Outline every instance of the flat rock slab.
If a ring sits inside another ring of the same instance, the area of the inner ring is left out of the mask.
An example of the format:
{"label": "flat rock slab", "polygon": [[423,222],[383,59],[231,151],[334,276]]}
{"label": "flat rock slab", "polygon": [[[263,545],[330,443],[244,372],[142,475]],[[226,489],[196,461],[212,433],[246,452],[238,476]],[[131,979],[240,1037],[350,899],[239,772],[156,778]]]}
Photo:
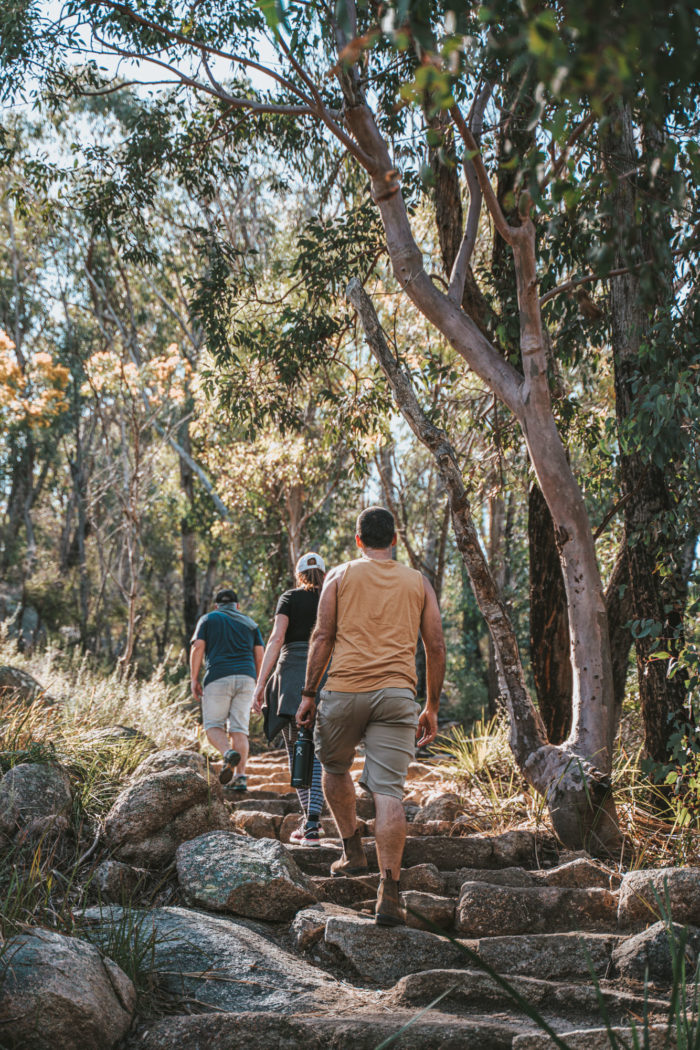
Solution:
{"label": "flat rock slab", "polygon": [[617,896],[608,890],[596,888],[583,890],[557,887],[504,887],[474,882],[463,884],[457,910],[456,927],[462,934],[472,937],[496,936],[503,933],[517,935],[528,933],[560,932],[575,930],[597,930],[615,928],[617,924]]}
{"label": "flat rock slab", "polygon": [[[452,871],[461,868],[495,869],[514,866],[531,869],[536,866],[538,858],[538,837],[534,832],[519,830],[491,836],[479,835],[449,838],[436,837],[407,839],[403,860],[406,867],[424,863],[432,863],[443,871]],[[376,864],[373,848],[371,855]]]}
{"label": "flat rock slab", "polygon": [[299,950],[307,950],[324,937],[326,923],[331,916],[339,916],[354,917],[355,913],[349,909],[329,902],[320,902],[305,908],[301,909],[296,915],[292,923],[290,932],[295,945]]}
{"label": "flat rock slab", "polygon": [[290,919],[299,909],[317,901],[312,885],[293,860],[289,850],[276,840],[265,838],[256,839],[226,831],[218,831],[204,835],[183,844],[177,849],[176,860],[179,884],[189,902],[209,910],[230,912],[250,918],[280,921]]}
{"label": "flat rock slab", "polygon": [[231,818],[232,825],[241,832],[254,838],[279,838],[280,829],[284,818],[280,815],[272,814],[265,811],[246,810],[242,811],[234,811]]}
{"label": "flat rock slab", "polygon": [[338,844],[323,844],[318,847],[310,847],[291,844],[285,845],[295,862],[303,872],[310,875],[330,877],[330,865],[342,856],[342,846]]}
{"label": "flat rock slab", "polygon": [[[623,877],[621,884],[618,917],[620,927],[624,929],[637,928],[653,923],[661,918],[671,918],[674,922],[700,926],[700,868],[657,868],[630,872]],[[670,916],[663,915],[670,905]]]}
{"label": "flat rock slab", "polygon": [[310,876],[309,881],[318,899],[343,906],[347,906],[364,901],[370,897],[375,896],[379,881],[379,874],[348,878],[332,878],[316,876]]}
{"label": "flat rock slab", "polygon": [[522,1023],[506,1019],[476,1018],[465,1019],[433,1013],[416,1020],[414,1011],[395,1010],[389,1014],[353,1013],[348,1016],[316,1016],[243,1014],[214,1014],[169,1018],[150,1025],[138,1041],[130,1044],[136,1050],[200,1050],[211,1047],[221,1050],[269,1050],[275,1048],[289,1050],[374,1050],[410,1021],[412,1022],[392,1046],[399,1050],[510,1050],[514,1036],[525,1027]]}
{"label": "flat rock slab", "polygon": [[95,946],[82,940],[41,929],[8,939],[4,945],[0,991],[0,1031],[3,1045],[25,1050],[44,1050],[48,1047],[64,1050],[86,1050],[89,1046],[110,1050],[118,1043],[129,1029],[136,1003],[136,993],[131,981],[114,962],[104,957]]}
{"label": "flat rock slab", "polygon": [[555,886],[573,888],[592,888],[596,887],[611,890],[617,890],[621,882],[621,875],[591,860],[583,858],[579,858],[545,871],[536,873],[536,881],[547,886]]}
{"label": "flat rock slab", "polygon": [[500,886],[529,887],[534,885],[533,876],[530,872],[521,867],[510,867],[501,869],[461,868],[455,871],[449,871],[443,872],[444,884],[444,893],[453,896],[459,896],[463,884],[467,882],[481,882]]}
{"label": "flat rock slab", "polygon": [[413,890],[408,890],[400,894],[401,905],[406,909],[406,921],[408,926],[418,929],[430,929],[434,926],[447,930],[451,929],[454,924],[456,903],[454,899],[434,894]]}
{"label": "flat rock slab", "polygon": [[552,980],[589,978],[589,961],[597,977],[604,977],[610,964],[613,950],[624,938],[613,934],[591,933],[562,933],[558,934],[535,934],[516,937],[504,936],[484,938],[472,943],[479,956],[500,974],[529,975],[536,974],[540,979]]}
{"label": "flat rock slab", "polygon": [[353,966],[360,976],[383,987],[389,986],[407,974],[443,966],[459,968],[471,965],[470,960],[458,947],[443,937],[426,931],[404,927],[389,928],[377,926],[371,918],[356,917],[330,917],[327,921],[325,931],[325,943],[335,946]]}
{"label": "flat rock slab", "polygon": [[[568,1050],[609,1050],[611,1044],[607,1029],[602,1028],[568,1031],[563,1034]],[[549,1036],[544,1034],[527,1034],[516,1036],[513,1041],[513,1050],[555,1050],[556,1044]],[[676,1045],[675,1040],[667,1042],[667,1028],[663,1025],[649,1026],[649,1041],[644,1044],[647,1050],[671,1050]],[[634,1045],[634,1032],[631,1028],[613,1027],[612,1031],[630,1047]],[[636,1039],[640,1038],[639,1025]]]}
{"label": "flat rock slab", "polygon": [[[232,807],[235,812],[256,811],[283,817],[292,812],[296,808],[291,800],[281,799],[277,797],[270,799],[261,799],[244,797],[242,800],[233,802]],[[302,815],[300,811],[296,813],[299,820]]]}
{"label": "flat rock slab", "polygon": [[[338,983],[323,972],[281,948],[274,942],[242,922],[182,908],[157,908],[150,911],[132,912],[139,926],[142,943],[152,937],[155,976],[159,987],[173,995],[197,1002],[214,1011],[287,1011],[293,1002],[295,1011],[313,1010],[337,997]],[[116,905],[106,908],[91,908],[82,914],[87,933],[97,944],[106,941],[110,930],[124,923],[124,910]]]}
{"label": "flat rock slab", "polygon": [[[391,1000],[399,1005],[427,1005],[444,993],[448,993],[442,1003],[457,1005],[462,1008],[483,1010],[487,1001],[492,1007],[517,1009],[513,997],[499,984],[483,971],[472,969],[466,971],[442,969],[411,974],[400,980],[391,993]],[[514,976],[507,979],[510,987],[532,1005],[547,1014],[587,1022],[591,1017],[600,1019],[597,993],[592,983],[572,983]],[[666,1013],[669,1004],[667,1000],[627,992],[613,987],[606,981],[599,985],[601,995],[613,1020],[624,1021],[629,1014],[638,1015],[644,1012],[645,1001],[650,1012]]]}

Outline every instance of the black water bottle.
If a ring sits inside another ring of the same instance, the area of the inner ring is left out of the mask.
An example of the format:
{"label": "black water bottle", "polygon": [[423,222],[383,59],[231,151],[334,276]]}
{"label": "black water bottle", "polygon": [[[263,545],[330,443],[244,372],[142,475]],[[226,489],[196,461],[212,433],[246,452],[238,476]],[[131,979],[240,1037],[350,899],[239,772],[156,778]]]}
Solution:
{"label": "black water bottle", "polygon": [[295,788],[310,788],[312,783],[314,752],[313,735],[312,730],[300,727],[297,739],[294,744],[291,780],[291,786]]}

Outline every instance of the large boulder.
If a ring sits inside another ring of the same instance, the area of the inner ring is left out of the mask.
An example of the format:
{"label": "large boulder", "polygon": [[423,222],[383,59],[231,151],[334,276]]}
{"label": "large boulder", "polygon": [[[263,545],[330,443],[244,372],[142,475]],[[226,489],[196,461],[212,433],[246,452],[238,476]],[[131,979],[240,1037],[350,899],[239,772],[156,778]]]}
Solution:
{"label": "large boulder", "polygon": [[473,937],[489,937],[507,933],[513,935],[578,930],[597,930],[616,927],[617,896],[609,891],[598,888],[584,890],[555,887],[504,887],[469,881],[463,885],[457,911],[456,928],[463,934]]}
{"label": "large boulder", "polygon": [[70,782],[67,773],[58,766],[39,763],[28,763],[15,766],[7,772],[0,782],[0,834],[10,838],[20,830],[37,821],[50,821],[59,816],[64,817],[70,812],[72,801]]}
{"label": "large boulder", "polygon": [[117,860],[148,868],[165,865],[172,860],[179,845],[209,830],[228,828],[229,816],[223,801],[221,787],[216,779],[208,779],[190,768],[176,768],[153,774],[128,786],[117,798],[105,821],[105,839]]}
{"label": "large boulder", "polygon": [[684,937],[684,928],[674,923],[670,931],[663,922],[657,922],[644,931],[626,939],[614,949],[612,957],[616,974],[624,978],[641,981],[646,979],[659,984],[671,984],[673,980],[673,956],[669,942],[672,937],[675,944],[675,954],[680,957],[681,938],[684,938],[684,953],[694,963],[700,949],[700,929],[688,926]]}
{"label": "large boulder", "polygon": [[[315,1010],[336,996],[337,983],[323,972],[283,949],[248,923],[180,908],[167,907],[130,912],[130,922],[139,930],[142,943],[152,942],[153,974],[159,988],[180,1000],[196,1002],[198,1009],[220,1010],[235,1014],[241,1011],[288,1011],[291,1003],[295,1012]],[[82,917],[90,937],[97,943],[105,942],[114,928],[124,928],[125,909],[114,906],[89,908]]]}
{"label": "large boulder", "polygon": [[146,757],[137,767],[131,777],[132,781],[140,780],[154,773],[176,769],[189,768],[205,776],[207,772],[207,761],[203,755],[194,751],[183,749],[167,749],[156,751]]}
{"label": "large boulder", "polygon": [[[620,889],[618,917],[620,927],[624,929],[639,928],[655,922],[660,918],[671,919],[675,922],[700,926],[700,868],[659,868],[629,872],[623,877]],[[670,916],[664,913],[670,909]]]}
{"label": "large boulder", "polygon": [[3,979],[0,983],[0,1029],[3,1046],[19,1050],[45,1050],[48,1046],[68,1050],[86,1050],[89,1046],[109,1050],[121,1040],[130,1026],[136,1004],[136,994],[131,981],[116,964],[106,957],[94,945],[44,929],[10,938],[4,945],[3,962]]}
{"label": "large boulder", "polygon": [[219,831],[200,836],[180,846],[176,856],[179,884],[189,902],[213,911],[226,911],[251,918],[279,921],[288,920],[300,909],[316,901],[316,895],[310,882],[297,866],[288,850],[277,840],[263,838],[255,839],[230,832]]}
{"label": "large boulder", "polygon": [[5,695],[15,696],[29,703],[46,693],[44,687],[32,676],[24,670],[3,664],[0,668],[0,699]]}

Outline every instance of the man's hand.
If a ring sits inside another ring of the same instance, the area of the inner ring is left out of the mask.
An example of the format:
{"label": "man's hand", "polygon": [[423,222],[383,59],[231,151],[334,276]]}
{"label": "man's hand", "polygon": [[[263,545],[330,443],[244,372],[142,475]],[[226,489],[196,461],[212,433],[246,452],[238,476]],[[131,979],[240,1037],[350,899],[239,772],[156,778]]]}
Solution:
{"label": "man's hand", "polygon": [[438,724],[437,709],[426,705],[419,715],[418,726],[416,731],[417,741],[417,747],[425,747],[435,739],[438,731]]}
{"label": "man's hand", "polygon": [[264,697],[264,685],[257,684],[254,690],[252,708],[256,713],[260,713],[263,705]]}
{"label": "man's hand", "polygon": [[303,697],[296,714],[296,723],[299,728],[303,727],[310,729],[314,723],[316,711],[316,704],[314,699],[310,697]]}
{"label": "man's hand", "polygon": [[198,679],[193,678],[191,681],[191,689],[192,695],[195,700],[200,703],[202,702],[202,698],[203,692],[202,686]]}

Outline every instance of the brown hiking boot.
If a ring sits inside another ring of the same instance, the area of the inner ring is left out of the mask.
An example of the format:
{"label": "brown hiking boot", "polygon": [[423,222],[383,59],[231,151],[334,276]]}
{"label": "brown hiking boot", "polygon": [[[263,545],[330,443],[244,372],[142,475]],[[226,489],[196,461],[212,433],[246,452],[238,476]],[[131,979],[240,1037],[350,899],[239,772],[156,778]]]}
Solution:
{"label": "brown hiking boot", "polygon": [[399,882],[391,877],[390,871],[386,871],[384,876],[380,881],[377,896],[377,901],[375,913],[375,921],[376,925],[391,926],[406,925],[405,913],[399,903]]}
{"label": "brown hiking boot", "polygon": [[343,840],[343,857],[331,864],[331,877],[343,877],[368,874],[368,863],[363,849],[360,829],[358,827],[351,837]]}

